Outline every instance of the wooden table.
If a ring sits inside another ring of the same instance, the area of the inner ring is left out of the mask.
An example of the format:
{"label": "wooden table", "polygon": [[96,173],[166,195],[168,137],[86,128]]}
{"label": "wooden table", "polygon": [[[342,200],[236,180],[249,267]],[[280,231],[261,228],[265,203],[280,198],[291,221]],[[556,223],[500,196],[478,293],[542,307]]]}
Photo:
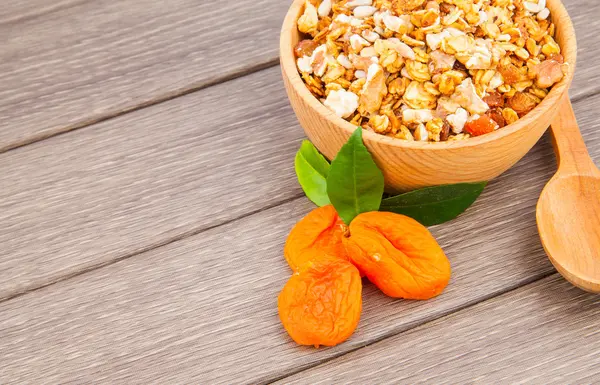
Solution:
{"label": "wooden table", "polygon": [[[453,279],[444,294],[428,302],[391,300],[367,283],[362,320],[353,338],[334,348],[297,347],[284,332],[277,318],[276,297],[290,273],[281,253],[290,226],[313,208],[297,184],[292,161],[303,134],[286,99],[278,67],[277,36],[288,2],[273,0],[210,1],[206,0],[57,0],[12,0],[0,8],[0,384],[75,383],[299,383],[584,383],[600,382],[600,298],[575,289],[558,276],[544,254],[537,235],[534,211],[539,192],[556,167],[547,136],[515,167],[491,183],[475,205],[455,221],[431,228],[453,264]],[[571,95],[591,155],[600,162],[600,42],[600,4],[595,0],[565,0],[579,36],[579,64]]]}

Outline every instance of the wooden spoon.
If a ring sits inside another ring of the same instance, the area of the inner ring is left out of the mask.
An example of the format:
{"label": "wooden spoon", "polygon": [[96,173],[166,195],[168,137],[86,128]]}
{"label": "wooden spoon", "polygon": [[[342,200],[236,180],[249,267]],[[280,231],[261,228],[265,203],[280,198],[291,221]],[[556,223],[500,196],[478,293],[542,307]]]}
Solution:
{"label": "wooden spoon", "polygon": [[559,107],[558,113],[551,126],[554,147],[558,162],[558,171],[545,187],[538,202],[536,215],[539,234],[546,253],[557,270],[570,282],[581,289],[596,293],[600,292],[600,171],[594,164],[589,155],[577,124],[573,109],[566,93]]}

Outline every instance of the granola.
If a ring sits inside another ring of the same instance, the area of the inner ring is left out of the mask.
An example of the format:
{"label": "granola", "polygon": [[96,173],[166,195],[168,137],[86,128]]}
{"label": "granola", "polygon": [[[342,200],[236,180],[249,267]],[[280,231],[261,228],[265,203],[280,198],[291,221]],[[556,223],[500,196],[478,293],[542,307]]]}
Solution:
{"label": "granola", "polygon": [[564,62],[559,45],[554,39],[555,29],[545,0],[306,0],[297,28],[306,36],[295,48],[298,69],[309,90],[338,116],[374,132],[401,139],[433,142],[462,140],[494,131],[518,120],[539,104],[548,93],[550,88],[564,77],[568,64]]}

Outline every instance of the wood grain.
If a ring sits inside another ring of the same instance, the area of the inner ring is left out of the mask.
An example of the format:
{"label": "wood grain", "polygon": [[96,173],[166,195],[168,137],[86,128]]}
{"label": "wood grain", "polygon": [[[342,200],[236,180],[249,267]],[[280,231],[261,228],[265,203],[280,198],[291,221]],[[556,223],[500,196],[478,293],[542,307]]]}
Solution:
{"label": "wood grain", "polygon": [[[4,37],[0,56],[0,152],[14,147],[86,125],[136,108],[164,100],[276,62],[278,55],[277,44],[282,20],[290,2],[271,0],[214,1],[172,0],[167,4],[151,0],[132,0],[124,2],[107,0],[91,1],[66,0],[50,3],[40,0],[5,1],[0,14],[0,36]],[[595,65],[600,46],[596,35],[600,24],[600,4],[594,0],[564,0],[575,26],[580,49],[579,63],[571,94],[576,99],[600,90],[600,72]]]}
{"label": "wood grain", "polygon": [[0,299],[44,285],[70,275],[156,246],[302,195],[293,171],[293,158],[303,136],[285,98],[277,67],[273,68],[80,130],[0,154]]}
{"label": "wood grain", "polygon": [[281,384],[371,383],[384,384],[450,384],[465,383],[474,384],[507,383],[552,384],[577,383],[596,383],[600,375],[598,360],[600,353],[600,297],[578,290],[556,274],[551,277],[490,300],[431,323],[364,348],[323,365],[282,380]]}
{"label": "wood grain", "polygon": [[91,0],[58,0],[50,2],[43,0],[14,0],[3,3],[0,9],[0,24],[17,23],[21,22],[27,19],[38,18],[43,16],[49,13],[58,11]]}
{"label": "wood grain", "polygon": [[[220,383],[265,383],[401,332],[546,276],[554,272],[539,243],[534,218],[535,204],[544,183],[555,170],[551,147],[545,137],[516,167],[491,183],[477,203],[455,221],[431,229],[449,256],[453,269],[453,278],[446,292],[435,299],[427,302],[393,300],[382,295],[370,284],[365,285],[363,314],[357,333],[348,341],[338,347],[318,350],[298,347],[283,332],[276,313],[276,296],[290,273],[281,253],[286,234],[294,223],[314,206],[302,198],[59,283],[0,304],[0,381],[7,384],[29,382],[76,382],[179,383],[183,382]],[[592,109],[600,100],[599,96],[576,104],[576,109],[594,158],[600,159],[600,123]]]}
{"label": "wood grain", "polygon": [[[160,101],[275,62],[277,55],[277,42],[282,19],[288,5],[285,1],[264,0],[220,1],[173,0],[166,3],[149,0],[135,0],[125,1],[100,0],[83,2],[74,1],[36,7],[23,1],[13,4],[0,19],[0,35],[3,41],[0,61],[0,151],[78,127],[142,106]],[[42,13],[37,17],[31,17],[32,11]],[[44,13],[45,7],[55,11]],[[14,21],[2,24],[2,19]]]}

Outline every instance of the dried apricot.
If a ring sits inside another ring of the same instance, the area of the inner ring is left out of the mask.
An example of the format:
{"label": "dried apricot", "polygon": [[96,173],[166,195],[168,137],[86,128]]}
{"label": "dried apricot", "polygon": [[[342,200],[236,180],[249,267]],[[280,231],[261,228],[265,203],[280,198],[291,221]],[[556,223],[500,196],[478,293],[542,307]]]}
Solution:
{"label": "dried apricot", "polygon": [[350,237],[343,238],[344,244],[351,260],[367,277],[373,283],[388,296],[399,298],[414,299],[428,299],[440,294],[449,282],[451,271],[449,262],[443,251],[434,238],[426,228],[414,219],[399,214],[384,212],[371,212],[358,215],[350,225]]}
{"label": "dried apricot", "polygon": [[511,64],[507,64],[509,65],[503,65],[499,66],[498,70],[502,76],[505,84],[507,84],[511,85],[516,83],[520,81],[521,77],[518,69],[515,65]]}
{"label": "dried apricot", "polygon": [[537,105],[538,101],[536,101],[535,97],[528,93],[518,92],[515,95],[507,100],[507,106],[515,110],[520,118],[525,115],[533,109]]}
{"label": "dried apricot", "polygon": [[477,119],[467,122],[464,127],[464,131],[468,133],[473,136],[478,136],[493,132],[495,130],[499,127],[498,124],[487,115],[483,115]]}
{"label": "dried apricot", "polygon": [[289,279],[278,297],[278,304],[279,316],[284,327],[293,340],[300,345],[318,345],[333,346],[344,341],[352,335],[359,322],[362,305],[362,282],[357,268],[347,261],[331,257],[323,256],[313,261],[309,262]]}
{"label": "dried apricot", "polygon": [[342,239],[348,228],[343,222],[332,205],[327,205],[313,210],[296,224],[288,236],[284,249],[284,256],[293,271],[298,272],[303,265],[311,260],[316,255],[310,250],[316,250],[328,255],[337,257],[341,259],[348,260],[348,258],[342,243]]}

